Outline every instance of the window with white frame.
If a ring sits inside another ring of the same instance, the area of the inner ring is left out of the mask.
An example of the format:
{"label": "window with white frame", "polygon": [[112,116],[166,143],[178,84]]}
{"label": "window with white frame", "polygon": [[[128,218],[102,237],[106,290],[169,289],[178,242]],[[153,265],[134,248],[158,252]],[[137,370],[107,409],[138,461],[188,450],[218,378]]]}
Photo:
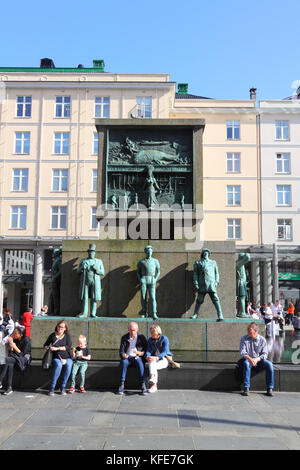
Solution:
{"label": "window with white frame", "polygon": [[30,154],[30,132],[15,132],[15,153],[18,154]]}
{"label": "window with white frame", "polygon": [[277,185],[276,188],[277,201],[277,205],[290,206],[291,204],[291,186],[289,185]]}
{"label": "window with white frame", "polygon": [[241,187],[238,185],[228,185],[227,188],[227,205],[239,206],[241,203]]}
{"label": "window with white frame", "polygon": [[67,206],[52,206],[51,209],[51,229],[66,229],[67,227]]}
{"label": "window with white frame", "polygon": [[136,98],[137,110],[137,117],[140,118],[152,118],[152,97],[138,97]]}
{"label": "window with white frame", "polygon": [[91,229],[93,230],[97,230],[99,227],[99,223],[97,219],[96,218],[96,207],[92,207],[91,210]]}
{"label": "window with white frame", "polygon": [[13,191],[20,191],[27,192],[28,190],[28,169],[21,168],[23,169],[13,169],[12,190]]}
{"label": "window with white frame", "polygon": [[291,169],[290,164],[290,154],[288,153],[277,153],[276,156],[276,172],[279,173],[289,174]]}
{"label": "window with white frame", "polygon": [[228,153],[227,154],[227,166],[226,168],[228,173],[239,173],[240,171],[240,153],[234,153],[230,152]]}
{"label": "window with white frame", "polygon": [[290,136],[289,123],[289,121],[277,120],[275,122],[275,139],[278,140],[289,140]]}
{"label": "window with white frame", "polygon": [[292,240],[292,220],[290,219],[277,219],[277,239],[280,240]]}
{"label": "window with white frame", "polygon": [[240,121],[233,121],[229,120],[226,122],[227,130],[227,139],[230,140],[239,140],[240,138]]}
{"label": "window with white frame", "polygon": [[94,114],[96,118],[109,118],[110,116],[110,97],[95,97],[95,103]]}
{"label": "window with white frame", "polygon": [[233,218],[229,218],[231,219],[227,219],[227,238],[230,239],[241,239],[241,219]]}
{"label": "window with white frame", "polygon": [[69,150],[70,134],[67,132],[55,132],[54,135],[54,154],[61,154],[65,155],[69,154]]}
{"label": "window with white frame", "polygon": [[98,180],[98,173],[97,169],[93,169],[92,172],[92,192],[97,192]]}
{"label": "window with white frame", "polygon": [[31,117],[32,99],[32,97],[30,96],[17,96],[16,116],[19,117]]}
{"label": "window with white frame", "polygon": [[68,191],[68,170],[66,169],[56,169],[52,170],[52,191]]}
{"label": "window with white frame", "polygon": [[59,118],[63,118],[70,117],[71,111],[71,97],[69,96],[58,96],[56,97],[55,108],[55,117]]}
{"label": "window with white frame", "polygon": [[93,154],[96,155],[98,154],[98,133],[93,133]]}
{"label": "window with white frame", "polygon": [[13,229],[26,229],[27,217],[27,206],[11,206],[11,223],[10,228]]}

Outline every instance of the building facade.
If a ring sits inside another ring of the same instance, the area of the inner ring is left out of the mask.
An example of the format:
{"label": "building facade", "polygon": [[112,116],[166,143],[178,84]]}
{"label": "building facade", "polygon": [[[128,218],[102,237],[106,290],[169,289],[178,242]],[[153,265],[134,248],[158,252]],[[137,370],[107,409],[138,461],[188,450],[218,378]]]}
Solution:
{"label": "building facade", "polygon": [[257,140],[258,136],[257,115],[255,100],[236,101],[217,100],[188,95],[177,94],[171,112],[171,117],[205,118],[205,128],[203,136],[203,192],[204,198],[203,205],[204,215],[202,232],[204,240],[234,240],[239,245],[260,244],[258,174],[258,163]]}
{"label": "building facade", "polygon": [[[203,150],[203,219],[201,223],[201,238],[208,241],[234,240],[238,251],[250,250],[252,259],[248,268],[250,296],[261,301],[268,301],[287,287],[284,298],[293,293],[295,300],[300,292],[299,257],[300,210],[298,206],[300,167],[300,100],[262,101],[257,107],[255,89],[251,89],[249,100],[218,100],[190,94],[186,84],[178,84],[178,90],[168,74],[122,74],[105,72],[103,61],[94,60],[92,68],[56,68],[51,60],[42,60],[39,68],[0,68],[0,297],[17,317],[31,304],[36,314],[48,300],[51,283],[51,259],[53,248],[60,247],[64,240],[75,239],[98,240],[96,212],[97,187],[98,137],[94,119],[108,118],[117,119],[137,118],[142,119],[204,119]],[[282,280],[274,291],[274,243],[277,247],[279,276],[289,275],[295,279]]]}
{"label": "building facade", "polygon": [[[261,100],[259,106],[260,134],[259,146],[261,167],[261,244],[266,247],[276,245],[278,253],[278,270],[277,296],[286,302],[290,299],[299,305],[300,280],[299,271],[299,264],[300,252],[299,248],[300,238],[300,210],[299,206],[300,184],[300,97],[298,89],[298,94],[285,100]],[[270,273],[273,262],[270,258],[264,262],[268,265],[267,269]],[[259,275],[256,281],[259,282]]]}

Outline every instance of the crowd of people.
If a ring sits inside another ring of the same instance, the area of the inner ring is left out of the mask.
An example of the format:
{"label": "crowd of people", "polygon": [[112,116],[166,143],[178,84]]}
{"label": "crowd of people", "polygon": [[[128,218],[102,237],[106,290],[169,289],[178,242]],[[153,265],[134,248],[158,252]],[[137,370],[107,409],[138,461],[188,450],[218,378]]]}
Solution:
{"label": "crowd of people", "polygon": [[[138,331],[138,322],[129,322],[128,331],[121,339],[119,352],[120,356],[120,382],[117,392],[120,396],[124,394],[127,371],[128,367],[135,367],[137,370],[141,395],[157,392],[158,376],[158,371],[168,367],[179,368],[180,364],[173,360],[168,337],[162,333],[160,326],[155,324],[150,327],[150,335],[148,339]],[[237,365],[243,377],[244,390],[242,394],[248,396],[250,385],[251,368],[264,369],[266,373],[267,396],[272,396],[274,381],[273,363],[267,360],[268,352],[266,339],[258,334],[258,326],[255,320],[264,320],[267,329],[271,322],[278,323],[281,330],[286,325],[291,323],[295,331],[300,331],[300,313],[295,313],[295,307],[291,302],[286,312],[278,300],[274,303],[259,305],[256,301],[247,303],[247,312],[251,321],[247,330],[247,335],[242,337],[240,345],[240,359]],[[85,379],[88,363],[91,359],[91,351],[87,344],[87,338],[83,335],[78,336],[77,347],[73,347],[67,321],[61,320],[44,343],[44,350],[50,352],[52,370],[49,396],[54,396],[58,380],[60,384],[60,395],[73,394],[76,390],[76,378],[79,374],[79,391],[86,394]],[[24,312],[21,323],[14,321],[11,312],[6,308],[0,318],[0,390],[6,377],[6,389],[3,394],[9,396],[12,392],[14,370],[18,369],[23,372],[30,364],[31,358],[30,326],[34,316],[31,308]],[[146,365],[149,372],[149,389],[146,385]],[[67,391],[67,384],[71,376],[71,385]],[[42,314],[48,310],[43,306]]]}
{"label": "crowd of people", "polygon": [[279,300],[276,300],[275,303],[270,302],[268,303],[264,303],[261,305],[256,301],[250,302],[249,300],[247,303],[247,315],[254,320],[263,320],[266,325],[273,321],[279,324],[280,330],[283,330],[285,325],[293,325],[295,318],[295,307],[292,302],[288,302],[288,307],[285,311]]}
{"label": "crowd of people", "polygon": [[[137,322],[130,322],[127,333],[121,338],[120,349],[120,383],[117,393],[123,395],[128,366],[137,366],[141,389],[141,395],[157,392],[158,371],[170,366],[177,369],[181,365],[172,360],[172,354],[169,349],[169,341],[167,336],[163,335],[161,329],[158,325],[153,325],[150,329],[151,337],[147,340],[145,336],[138,332],[138,326]],[[44,344],[44,349],[51,352],[51,382],[49,396],[54,396],[58,381],[60,381],[60,395],[73,394],[76,390],[76,378],[79,374],[79,391],[86,394],[85,379],[88,363],[91,359],[91,352],[88,346],[86,337],[82,335],[78,336],[77,347],[72,347],[71,338],[66,320],[62,320],[56,326],[54,332],[50,334]],[[22,373],[30,363],[31,359],[30,324],[33,318],[32,309],[24,313],[21,324],[14,322],[10,311],[6,308],[4,314],[0,319],[0,389],[2,389],[4,379],[6,378],[6,389],[3,394],[8,396],[13,392],[12,387],[14,370],[19,369]],[[147,391],[145,367],[148,363],[150,377],[149,378],[150,387]],[[70,388],[66,390],[67,382],[71,376],[71,383]]]}

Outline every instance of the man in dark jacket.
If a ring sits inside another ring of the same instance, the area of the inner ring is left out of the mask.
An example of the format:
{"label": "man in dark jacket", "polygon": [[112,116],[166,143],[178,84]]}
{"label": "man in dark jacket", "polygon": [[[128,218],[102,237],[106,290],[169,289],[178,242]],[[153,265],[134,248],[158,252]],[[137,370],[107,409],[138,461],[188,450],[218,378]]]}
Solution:
{"label": "man in dark jacket", "polygon": [[138,324],[134,322],[131,322],[128,327],[128,333],[121,338],[120,351],[120,359],[121,357],[120,368],[121,382],[117,393],[120,395],[124,395],[124,385],[126,377],[127,371],[128,366],[136,366],[138,370],[139,379],[141,387],[141,394],[146,396],[147,392],[145,381],[144,358],[147,347],[147,341],[144,335],[138,333]]}

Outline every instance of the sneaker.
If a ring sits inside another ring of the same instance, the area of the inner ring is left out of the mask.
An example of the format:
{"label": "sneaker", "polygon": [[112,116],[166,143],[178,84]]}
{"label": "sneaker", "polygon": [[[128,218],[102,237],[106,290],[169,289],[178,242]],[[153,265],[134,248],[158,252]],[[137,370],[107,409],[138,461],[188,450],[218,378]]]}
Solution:
{"label": "sneaker", "polygon": [[5,390],[4,395],[9,395],[13,393],[12,387],[8,387],[6,391]]}
{"label": "sneaker", "polygon": [[75,391],[75,387],[73,386],[72,385],[68,391],[69,394],[73,394]]}
{"label": "sneaker", "polygon": [[270,387],[269,389],[268,387],[266,395],[272,397],[273,397],[273,391]]}
{"label": "sneaker", "polygon": [[157,385],[155,384],[153,384],[148,391],[149,393],[153,393],[157,392]]}
{"label": "sneaker", "polygon": [[64,396],[64,395],[68,395],[67,394],[64,388],[62,388],[60,394]]}
{"label": "sneaker", "polygon": [[124,394],[124,383],[121,383],[118,390],[117,394],[122,395]]}
{"label": "sneaker", "polygon": [[147,389],[145,383],[142,383],[141,388],[141,395],[145,396],[146,394],[147,396]]}
{"label": "sneaker", "polygon": [[54,390],[55,389],[50,389],[48,393],[49,396],[54,396],[55,395]]}
{"label": "sneaker", "polygon": [[86,391],[84,387],[85,386],[80,386],[80,393],[86,393]]}
{"label": "sneaker", "polygon": [[248,396],[249,394],[249,388],[245,387],[244,390],[241,395],[244,396]]}

